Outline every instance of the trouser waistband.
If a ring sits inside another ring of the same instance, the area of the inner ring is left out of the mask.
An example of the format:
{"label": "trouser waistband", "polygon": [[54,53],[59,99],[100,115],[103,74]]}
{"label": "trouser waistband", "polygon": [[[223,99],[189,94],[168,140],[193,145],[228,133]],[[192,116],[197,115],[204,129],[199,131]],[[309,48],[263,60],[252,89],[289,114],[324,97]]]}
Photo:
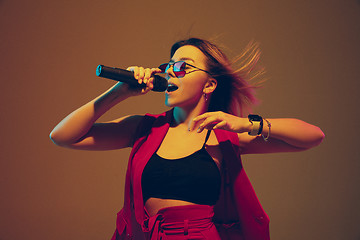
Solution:
{"label": "trouser waistband", "polygon": [[181,206],[169,207],[160,209],[156,215],[150,217],[148,216],[143,223],[143,230],[147,236],[148,239],[155,240],[161,239],[167,235],[182,235],[186,236],[195,232],[199,232],[214,227],[212,220],[214,214],[212,206],[204,205],[187,205],[185,206]]}

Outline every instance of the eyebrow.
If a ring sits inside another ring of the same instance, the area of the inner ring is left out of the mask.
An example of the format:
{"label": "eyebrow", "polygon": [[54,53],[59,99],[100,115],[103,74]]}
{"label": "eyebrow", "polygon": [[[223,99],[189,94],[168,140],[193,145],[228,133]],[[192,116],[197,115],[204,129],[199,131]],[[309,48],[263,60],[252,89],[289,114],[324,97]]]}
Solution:
{"label": "eyebrow", "polygon": [[[196,62],[191,58],[187,57],[183,57],[178,60],[176,61],[183,61],[188,60],[193,62],[194,63]],[[172,58],[170,61],[171,62],[175,62]]]}

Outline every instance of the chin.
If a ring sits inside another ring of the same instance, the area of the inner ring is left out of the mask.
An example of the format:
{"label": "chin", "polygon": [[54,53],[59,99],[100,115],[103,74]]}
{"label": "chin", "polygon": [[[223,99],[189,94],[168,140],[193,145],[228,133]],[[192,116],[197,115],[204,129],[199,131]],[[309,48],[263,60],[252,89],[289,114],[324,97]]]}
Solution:
{"label": "chin", "polygon": [[165,101],[165,105],[168,107],[173,108],[171,107],[176,107],[176,104],[172,103],[170,102],[172,101]]}
{"label": "chin", "polygon": [[165,99],[165,106],[173,108],[173,107],[190,108],[195,107],[198,103],[197,99],[194,97],[179,97],[178,95],[176,99],[175,96],[171,96],[171,97],[166,96]]}
{"label": "chin", "polygon": [[165,104],[167,107],[171,107],[171,100],[170,102],[167,96],[165,98]]}
{"label": "chin", "polygon": [[173,101],[177,99],[166,96],[165,99],[165,105],[168,107],[174,107],[178,106],[178,101]]}

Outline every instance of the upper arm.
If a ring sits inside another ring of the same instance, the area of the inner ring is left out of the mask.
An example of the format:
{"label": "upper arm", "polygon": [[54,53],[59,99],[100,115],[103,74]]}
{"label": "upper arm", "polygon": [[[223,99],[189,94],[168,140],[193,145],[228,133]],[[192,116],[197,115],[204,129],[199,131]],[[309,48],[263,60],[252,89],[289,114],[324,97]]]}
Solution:
{"label": "upper arm", "polygon": [[281,140],[273,138],[269,138],[266,142],[261,135],[257,136],[251,136],[246,133],[240,133],[242,134],[238,134],[241,151],[242,154],[255,154],[268,153],[289,152],[293,152],[302,151],[306,149],[304,148],[299,148],[291,145]]}
{"label": "upper arm", "polygon": [[135,134],[138,126],[143,117],[138,115],[130,115],[132,116],[127,116],[107,122],[101,123],[95,123],[85,135],[76,142],[72,144],[65,146],[71,148],[75,149],[88,150],[108,150],[119,149],[129,147],[133,145]]}

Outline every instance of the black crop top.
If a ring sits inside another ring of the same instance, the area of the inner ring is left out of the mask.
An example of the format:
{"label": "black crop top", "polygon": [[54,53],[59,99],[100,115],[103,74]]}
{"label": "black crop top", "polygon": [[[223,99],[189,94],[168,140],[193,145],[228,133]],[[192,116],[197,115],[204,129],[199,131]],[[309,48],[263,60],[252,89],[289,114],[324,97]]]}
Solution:
{"label": "black crop top", "polygon": [[144,204],[150,197],[165,199],[172,199],[181,200],[204,205],[215,205],[219,197],[221,184],[221,178],[219,169],[214,161],[205,148],[205,144],[209,137],[211,131],[208,131],[205,142],[202,148],[188,156],[177,159],[166,159],[161,157],[155,153],[153,155],[149,160],[143,171],[142,178],[142,189]]}

